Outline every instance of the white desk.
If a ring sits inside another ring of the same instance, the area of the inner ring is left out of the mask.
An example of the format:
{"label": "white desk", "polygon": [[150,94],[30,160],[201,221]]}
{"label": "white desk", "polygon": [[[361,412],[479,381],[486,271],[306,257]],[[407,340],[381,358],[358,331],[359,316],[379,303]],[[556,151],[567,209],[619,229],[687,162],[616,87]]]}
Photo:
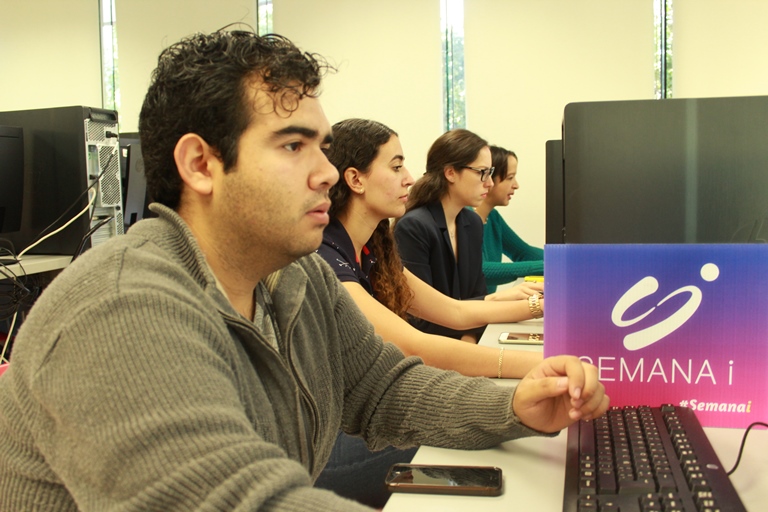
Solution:
{"label": "white desk", "polygon": [[[527,438],[508,442],[492,449],[476,451],[453,450],[421,446],[413,460],[416,464],[492,465],[502,468],[504,476],[504,491],[500,497],[477,497],[394,493],[384,508],[384,512],[462,512],[475,509],[484,512],[509,512],[513,510],[544,512],[562,510],[567,434],[564,430],[555,438]],[[745,505],[749,511],[766,510],[768,501],[768,430],[753,429],[748,436],[745,450],[738,469],[730,478]],[[726,470],[730,470],[735,462],[743,433],[740,429],[706,428],[707,435]],[[522,331],[522,324],[526,324],[525,330],[531,332],[543,332],[542,321],[529,321],[521,324],[501,324],[489,326],[479,343],[489,346],[529,350],[527,346],[501,345],[497,342],[499,333],[507,331]]]}
{"label": "white desk", "polygon": [[[41,273],[65,268],[70,262],[73,257],[66,255],[27,255],[22,257],[21,264],[9,264],[4,267],[0,267],[6,272],[11,272],[17,276],[29,275]],[[6,274],[0,271],[0,280],[7,278]]]}

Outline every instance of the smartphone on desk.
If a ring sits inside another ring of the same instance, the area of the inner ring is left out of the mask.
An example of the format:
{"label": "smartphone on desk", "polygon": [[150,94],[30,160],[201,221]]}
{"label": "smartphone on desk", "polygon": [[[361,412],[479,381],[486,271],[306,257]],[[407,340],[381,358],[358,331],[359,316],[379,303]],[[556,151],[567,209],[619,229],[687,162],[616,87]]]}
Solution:
{"label": "smartphone on desk", "polygon": [[390,468],[385,480],[386,486],[390,492],[399,492],[485,496],[499,496],[502,492],[502,472],[500,468],[488,466],[460,466],[438,465],[396,464]]}
{"label": "smartphone on desk", "polygon": [[538,345],[543,345],[544,337],[543,333],[513,332],[502,332],[499,337],[498,342],[502,344],[515,344]]}

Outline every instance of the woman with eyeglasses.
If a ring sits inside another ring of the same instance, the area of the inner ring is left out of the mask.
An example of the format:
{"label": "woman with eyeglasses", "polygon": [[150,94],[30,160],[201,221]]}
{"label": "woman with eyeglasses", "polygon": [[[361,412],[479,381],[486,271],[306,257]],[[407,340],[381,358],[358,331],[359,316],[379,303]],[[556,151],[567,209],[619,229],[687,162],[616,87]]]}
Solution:
{"label": "woman with eyeglasses", "polygon": [[[494,172],[489,145],[483,138],[466,129],[455,129],[442,134],[430,147],[427,157],[426,172],[411,188],[406,207],[406,214],[395,223],[394,233],[401,259],[406,269],[418,278],[453,299],[500,300],[519,297],[508,295],[508,290],[487,296],[486,282],[482,270],[482,249],[483,227],[481,218],[471,209],[480,205],[493,185],[492,176]],[[472,342],[477,342],[484,328],[466,329],[449,328],[420,318],[412,320],[412,324],[422,331]],[[515,300],[507,304],[514,322],[543,315],[543,300],[538,293],[532,292],[528,300]]]}
{"label": "woman with eyeglasses", "polygon": [[[492,322],[511,322],[532,316],[513,302],[458,301],[440,293],[403,268],[391,230],[390,219],[404,215],[408,189],[415,182],[404,164],[404,155],[397,133],[379,122],[361,119],[349,119],[335,124],[332,129],[333,141],[326,154],[339,173],[339,181],[330,190],[332,205],[329,213],[331,221],[324,231],[322,244],[317,252],[330,266],[380,336],[396,345],[407,355],[419,356],[429,365],[459,372],[466,375],[505,378],[520,378],[543,359],[542,353],[499,349],[464,343],[458,340],[424,333],[411,326],[404,318],[411,314],[458,329],[474,328]],[[389,494],[383,484],[386,471],[392,463],[410,461],[415,450],[398,450],[391,447],[372,453],[361,439],[340,433],[328,463],[315,485],[375,507],[382,507]],[[522,299],[541,289],[540,285],[528,283],[509,291]]]}
{"label": "woman with eyeglasses", "polygon": [[[521,239],[509,226],[495,208],[508,205],[512,196],[519,187],[517,179],[518,159],[514,152],[498,146],[491,146],[492,164],[495,170],[492,178],[494,183],[493,187],[475,211],[479,214],[484,224],[483,247],[483,271],[489,292],[494,292],[498,285],[511,282],[521,277],[535,275],[544,275],[543,249],[531,246]],[[502,255],[506,256],[511,260],[502,262]]]}

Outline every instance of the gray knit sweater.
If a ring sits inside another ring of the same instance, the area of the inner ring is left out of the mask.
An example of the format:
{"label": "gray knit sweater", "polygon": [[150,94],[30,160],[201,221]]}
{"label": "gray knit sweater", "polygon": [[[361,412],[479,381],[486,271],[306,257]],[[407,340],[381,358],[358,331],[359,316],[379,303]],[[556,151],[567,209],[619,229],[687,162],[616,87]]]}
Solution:
{"label": "gray knit sweater", "polygon": [[10,368],[0,380],[0,511],[180,511],[267,510],[271,511],[364,510],[363,506],[310,486],[329,456],[338,429],[362,436],[372,448],[421,444],[460,448],[486,448],[515,437],[536,434],[520,424],[510,409],[513,388],[500,387],[483,378],[469,378],[423,366],[418,358],[404,358],[395,346],[380,341],[328,266],[314,254],[291,264],[270,280],[282,345],[276,351],[252,323],[239,315],[222,295],[188,227],[173,211],[160,207],[160,218],[142,221],[125,234],[85,253],[57,277],[41,296],[17,336]]}

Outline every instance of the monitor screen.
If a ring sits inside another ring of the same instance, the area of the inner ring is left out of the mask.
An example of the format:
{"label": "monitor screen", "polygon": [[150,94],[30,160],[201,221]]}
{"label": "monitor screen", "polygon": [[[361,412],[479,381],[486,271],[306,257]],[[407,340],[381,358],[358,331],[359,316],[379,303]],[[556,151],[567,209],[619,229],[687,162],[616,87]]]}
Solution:
{"label": "monitor screen", "polygon": [[768,242],[768,96],[751,97],[647,100],[573,103],[566,106],[563,121],[563,242],[568,243],[735,243]]}
{"label": "monitor screen", "polygon": [[0,185],[0,230],[0,234],[18,231],[21,225],[24,178],[24,152],[23,131],[21,127],[0,125]]}

